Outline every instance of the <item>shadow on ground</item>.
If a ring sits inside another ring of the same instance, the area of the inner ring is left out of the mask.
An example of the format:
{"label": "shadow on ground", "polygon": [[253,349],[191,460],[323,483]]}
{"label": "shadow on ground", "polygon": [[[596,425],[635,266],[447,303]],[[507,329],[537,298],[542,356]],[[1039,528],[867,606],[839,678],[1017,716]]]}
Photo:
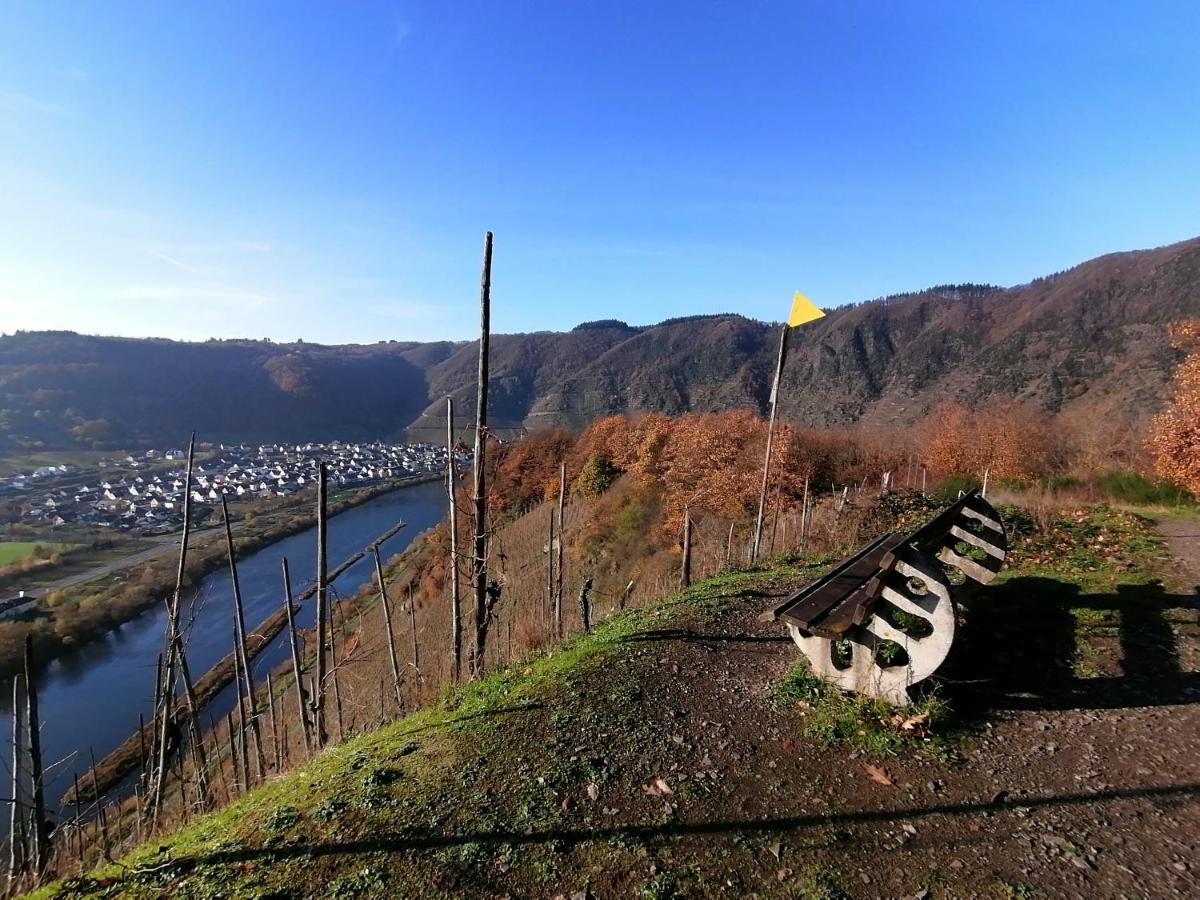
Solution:
{"label": "shadow on ground", "polygon": [[435,850],[469,844],[522,846],[554,842],[563,847],[590,841],[621,839],[648,840],[703,835],[747,833],[792,833],[806,829],[879,822],[894,823],[933,817],[969,816],[1006,810],[1091,805],[1147,798],[1167,806],[1200,796],[1200,784],[1189,783],[1135,788],[1115,788],[1103,791],[1022,796],[1018,800],[999,797],[995,800],[820,814],[688,822],[680,821],[654,825],[616,825],[604,828],[569,828],[522,831],[496,829],[444,834],[416,829],[343,842],[309,843],[263,848],[239,848],[165,862],[154,870],[181,872],[200,865],[243,863],[258,860],[278,861],[284,859]]}
{"label": "shadow on ground", "polygon": [[[959,632],[948,665],[941,671],[955,707],[965,714],[985,714],[988,709],[1091,709],[1188,704],[1200,701],[1200,673],[1181,669],[1178,631],[1167,616],[1169,612],[1200,610],[1200,594],[1169,594],[1160,583],[1121,586],[1112,594],[1084,594],[1077,585],[1043,577],[1019,577],[977,592],[964,603],[966,621]],[[1080,620],[1089,616],[1096,613],[1094,625],[1114,630],[1120,650],[1118,672],[1079,678],[1075,666],[1079,652]]]}

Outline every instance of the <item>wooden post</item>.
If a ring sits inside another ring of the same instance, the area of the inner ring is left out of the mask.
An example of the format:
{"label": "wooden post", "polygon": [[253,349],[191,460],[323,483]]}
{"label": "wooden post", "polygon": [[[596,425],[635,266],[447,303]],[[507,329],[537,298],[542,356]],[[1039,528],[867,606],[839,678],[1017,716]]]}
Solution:
{"label": "wooden post", "polygon": [[182,531],[176,581],[168,612],[165,647],[166,659],[159,695],[159,705],[155,712],[158,721],[157,734],[157,756],[153,778],[153,795],[151,803],[152,819],[152,831],[156,830],[158,813],[161,805],[163,784],[166,776],[169,722],[174,717],[175,699],[175,654],[181,645],[179,638],[179,618],[191,523],[191,497],[194,465],[195,431],[189,439],[188,458],[185,478]]}
{"label": "wooden post", "polygon": [[233,779],[239,791],[244,792],[248,789],[244,757],[238,751],[238,736],[234,729],[232,711],[227,713],[227,725],[230,756],[233,769]]}
{"label": "wooden post", "polygon": [[803,553],[806,547],[807,529],[809,513],[809,478],[806,476],[804,487],[802,505],[802,515],[800,527],[800,552]]}
{"label": "wooden post", "polygon": [[279,733],[275,707],[273,684],[271,673],[267,671],[267,688],[268,706],[274,755],[275,771],[278,773],[282,771],[282,758],[279,737]]}
{"label": "wooden post", "polygon": [[493,245],[493,234],[487,231],[484,241],[480,302],[480,332],[477,383],[476,417],[474,447],[474,482],[473,487],[474,531],[472,567],[474,594],[474,623],[475,631],[472,654],[472,673],[475,678],[483,673],[490,612],[488,603],[487,566],[488,535],[487,522],[486,462],[487,416],[489,365],[491,268]]}
{"label": "wooden post", "polygon": [[372,548],[381,603],[384,617],[389,657],[393,679],[393,684],[398,710],[403,708],[401,688],[401,678],[395,641],[395,637],[390,605],[378,545]]}
{"label": "wooden post", "polygon": [[317,643],[316,694],[313,700],[317,749],[323,748],[328,740],[325,721],[324,704],[326,669],[327,615],[327,473],[325,464],[321,461],[318,474],[317,521],[317,564],[316,599]]}
{"label": "wooden post", "polygon": [[555,560],[555,552],[554,548],[556,509],[551,505],[549,512],[547,554],[547,593],[546,598],[547,606],[552,608],[556,637],[561,635],[561,608],[556,601],[554,568]]}
{"label": "wooden post", "polygon": [[980,496],[985,499],[986,499],[989,482],[990,468],[985,468],[982,483],[981,493]]}
{"label": "wooden post", "polygon": [[691,522],[689,509],[685,506],[683,524],[682,551],[680,574],[680,590],[687,589],[692,584],[692,563]]}
{"label": "wooden post", "polygon": [[340,692],[338,673],[338,667],[335,662],[331,670],[332,684],[335,704],[336,720],[338,732],[338,743],[344,742],[344,729],[343,710]]}
{"label": "wooden post", "polygon": [[417,626],[415,610],[415,601],[413,588],[413,584],[411,581],[408,586],[408,605],[410,621],[410,629],[412,645],[412,666],[417,673],[420,674],[419,645],[417,631]]}
{"label": "wooden post", "polygon": [[460,584],[457,546],[458,532],[455,490],[454,444],[453,427],[453,399],[447,397],[447,487],[449,507],[450,563],[450,572],[451,602],[450,607],[451,629],[450,641],[451,665],[451,675],[453,683],[458,683],[461,679],[461,661],[462,653]]}
{"label": "wooden post", "polygon": [[[254,746],[259,780],[266,776],[265,756],[263,752],[261,734],[258,723],[256,698],[246,652],[246,640],[244,612],[237,567],[235,550],[226,498],[222,494],[221,505],[229,561],[234,604],[235,652],[240,668],[245,690],[242,715],[244,723],[248,720]],[[243,696],[239,689],[239,697]]]}
{"label": "wooden post", "polygon": [[734,532],[736,523],[731,521],[728,533],[724,564],[727,569],[730,565]]}
{"label": "wooden post", "polygon": [[188,725],[188,736],[197,772],[197,792],[201,806],[207,805],[209,797],[209,786],[207,780],[207,761],[201,732],[198,720],[199,706],[182,641],[181,636],[177,634],[176,639],[178,643],[177,653],[181,677],[183,683]]}
{"label": "wooden post", "polygon": [[[76,840],[77,846],[77,856],[82,871],[84,862],[82,807],[81,792],[79,781],[78,774],[73,775],[75,792],[74,796]],[[138,818],[140,834],[140,804]]]}
{"label": "wooden post", "polygon": [[580,609],[582,626],[584,633],[590,632],[591,622],[590,595],[593,583],[593,579],[589,577],[582,584],[578,600]]}
{"label": "wooden post", "polygon": [[16,881],[24,870],[28,853],[23,839],[24,835],[22,824],[25,813],[23,800],[24,788],[25,755],[24,751],[27,733],[25,725],[25,707],[22,692],[24,675],[17,673],[13,679],[12,750],[9,845],[10,849],[8,880],[10,894]]}
{"label": "wooden post", "polygon": [[311,750],[312,742],[309,724],[309,712],[305,699],[305,694],[302,683],[300,655],[297,633],[294,618],[292,594],[288,559],[282,558],[282,570],[285,606],[294,679],[296,687],[300,719],[306,757]]}
{"label": "wooden post", "polygon": [[[99,821],[102,838],[102,847],[103,857],[107,860],[111,860],[111,855],[107,822],[102,801],[98,790],[96,790],[96,802],[99,815]],[[91,762],[91,770],[92,782],[94,786],[99,784],[97,773],[94,749],[89,746],[89,751]]]}
{"label": "wooden post", "polygon": [[769,408],[768,430],[761,487],[750,562],[757,563],[759,558],[768,488],[773,445],[773,439],[780,385],[785,362],[790,327],[785,323],[781,328],[778,358],[769,401]]}
{"label": "wooden post", "polygon": [[556,574],[555,591],[556,628],[559,636],[562,636],[562,609],[564,578],[563,564],[564,560],[564,522],[566,489],[565,462],[560,462],[560,483],[558,500],[557,545],[555,552],[555,570]]}
{"label": "wooden post", "polygon": [[45,811],[39,711],[32,645],[33,639],[31,634],[26,634],[24,646],[24,675],[27,706],[27,721],[33,821],[33,869],[39,877],[48,865],[50,852],[48,825]]}

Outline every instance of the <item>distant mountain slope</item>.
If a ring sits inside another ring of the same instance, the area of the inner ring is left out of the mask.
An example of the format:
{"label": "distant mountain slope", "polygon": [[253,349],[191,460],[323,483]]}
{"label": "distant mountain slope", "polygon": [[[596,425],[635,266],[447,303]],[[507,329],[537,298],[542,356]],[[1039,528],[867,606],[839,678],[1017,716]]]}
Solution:
{"label": "distant mountain slope", "polygon": [[[1166,341],[1166,323],[1200,315],[1200,238],[1153,250],[1111,254],[1017,288],[950,286],[844,307],[797,332],[785,377],[783,414],[809,424],[912,422],[948,398],[975,405],[992,398],[1016,399],[1055,412],[1071,404],[1099,415],[1137,421],[1160,406],[1177,356]],[[454,396],[462,424],[473,414],[476,349],[474,342],[395,342],[342,346],[235,341],[197,343],[80,336],[66,331],[0,336],[0,449],[39,445],[112,447],[181,442],[193,426],[211,441],[413,437],[443,440],[445,397]],[[776,340],[776,327],[735,315],[681,318],[645,328],[599,321],[562,333],[495,335],[492,344],[492,416],[496,429],[509,432],[551,424],[579,425],[599,414],[765,407]]]}

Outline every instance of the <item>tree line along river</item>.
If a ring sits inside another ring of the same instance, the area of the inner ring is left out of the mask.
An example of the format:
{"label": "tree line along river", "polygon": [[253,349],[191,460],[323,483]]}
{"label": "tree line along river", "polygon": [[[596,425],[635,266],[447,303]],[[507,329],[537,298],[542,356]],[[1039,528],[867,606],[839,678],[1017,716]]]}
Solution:
{"label": "tree line along river", "polygon": [[[47,769],[45,795],[51,810],[78,774],[81,778],[90,766],[90,750],[99,761],[138,728],[139,714],[152,719],[156,661],[163,647],[166,615],[163,605],[155,605],[143,615],[51,662],[37,675],[43,759]],[[439,481],[402,487],[331,517],[328,528],[328,559],[331,570],[401,520],[407,524],[380,549],[385,558],[404,550],[418,534],[440,521],[446,512],[445,487]],[[283,593],[280,559],[288,558],[296,596],[316,579],[316,535],[314,526],[237,560],[248,631],[282,607]],[[201,579],[193,598],[185,598],[185,623],[191,607],[199,610],[189,630],[187,653],[190,670],[197,679],[233,649],[233,601],[229,569],[223,568]],[[286,628],[250,663],[257,680],[289,656]],[[349,596],[375,575],[369,554],[340,576],[334,584],[335,596]],[[0,726],[10,745],[12,730],[12,688],[10,680],[0,687]],[[218,720],[235,705],[234,687],[230,683],[205,708]],[[315,599],[306,601],[297,617],[297,627],[309,627],[315,623]],[[9,745],[3,770],[7,778],[12,753]],[[7,830],[6,815],[0,828]]]}

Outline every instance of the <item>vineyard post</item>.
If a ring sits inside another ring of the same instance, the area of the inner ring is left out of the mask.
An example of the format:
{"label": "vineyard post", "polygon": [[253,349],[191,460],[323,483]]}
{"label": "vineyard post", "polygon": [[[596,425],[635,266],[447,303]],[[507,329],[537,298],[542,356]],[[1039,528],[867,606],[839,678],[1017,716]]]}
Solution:
{"label": "vineyard post", "polygon": [[293,603],[288,560],[284,557],[282,561],[282,570],[285,606],[294,678],[296,688],[304,746],[306,757],[309,753],[312,745],[309,722],[309,711],[306,703],[302,680],[299,648],[293,610]]}
{"label": "vineyard post", "polygon": [[474,528],[472,567],[474,594],[474,637],[472,653],[472,675],[478,678],[483,672],[490,611],[488,602],[487,567],[488,534],[487,527],[486,454],[488,386],[489,368],[491,265],[492,261],[493,236],[490,231],[485,233],[480,296],[480,329],[477,386],[476,419],[474,441],[474,482],[473,486]]}
{"label": "vineyard post", "polygon": [[166,777],[169,721],[174,715],[175,671],[175,654],[181,646],[178,636],[183,583],[185,577],[187,556],[191,524],[191,496],[194,466],[195,432],[192,432],[189,442],[184,488],[183,521],[176,581],[168,612],[165,646],[166,662],[160,683],[156,688],[157,703],[155,711],[156,729],[156,745],[151,745],[157,757],[153,770],[153,794],[151,802],[152,830],[156,830],[159,810],[162,800],[163,783]]}
{"label": "vineyard post", "polygon": [[451,628],[450,643],[452,681],[457,684],[461,679],[462,635],[460,588],[457,542],[458,537],[457,512],[455,497],[454,424],[453,398],[447,397],[447,487],[449,507],[450,571],[451,602],[450,607]]}
{"label": "vineyard post", "polygon": [[557,525],[558,541],[556,549],[556,566],[555,597],[556,625],[560,638],[562,633],[562,606],[564,582],[563,564],[564,560],[564,522],[566,489],[565,462],[560,462],[560,481],[558,501],[558,516]]}
{"label": "vineyard post", "polygon": [[27,715],[28,745],[30,760],[30,776],[32,792],[33,836],[33,861],[35,875],[40,876],[49,861],[49,835],[45,810],[39,710],[36,678],[35,678],[32,634],[26,634],[24,646],[24,673]]}
{"label": "vineyard post", "polygon": [[680,588],[685,589],[691,586],[692,578],[692,525],[689,508],[685,507],[684,512],[682,546],[682,554],[680,574]]}
{"label": "vineyard post", "polygon": [[781,328],[778,357],[769,402],[770,406],[765,457],[763,467],[763,472],[751,554],[751,563],[757,563],[760,552],[771,463],[774,433],[781,379],[783,371],[790,328],[786,322]]}
{"label": "vineyard post", "polygon": [[258,770],[258,776],[261,781],[266,775],[266,766],[261,734],[258,723],[256,698],[247,658],[244,610],[228,507],[226,497],[222,494],[221,505],[229,562],[234,605],[235,651],[244,688],[244,700],[242,690],[238,691],[244,725],[248,717]]}
{"label": "vineyard post", "polygon": [[325,463],[320,462],[318,472],[317,522],[317,566],[316,599],[317,642],[316,693],[313,699],[317,749],[323,748],[328,740],[325,721],[324,703],[326,671],[327,609],[327,475]]}
{"label": "vineyard post", "polygon": [[25,767],[23,750],[25,746],[26,733],[24,721],[25,713],[22,692],[24,675],[17,673],[13,680],[12,752],[9,847],[10,851],[8,879],[10,892],[14,883],[24,869],[27,852],[22,825],[24,810],[22,799],[24,787],[23,778]]}
{"label": "vineyard post", "polygon": [[390,664],[392,672],[394,689],[398,711],[403,709],[403,704],[401,690],[401,679],[395,641],[395,637],[390,604],[378,546],[372,547],[375,568],[386,633]]}

